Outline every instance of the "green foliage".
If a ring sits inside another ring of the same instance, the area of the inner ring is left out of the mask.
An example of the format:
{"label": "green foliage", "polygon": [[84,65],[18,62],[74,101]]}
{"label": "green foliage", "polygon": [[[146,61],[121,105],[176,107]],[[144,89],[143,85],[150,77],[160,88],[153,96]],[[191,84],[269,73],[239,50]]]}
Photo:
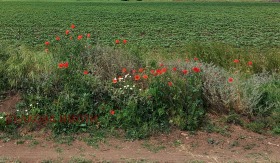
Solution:
{"label": "green foliage", "polygon": [[[48,56],[44,53],[43,52],[39,52],[35,53],[31,51],[24,46],[19,47],[11,50],[7,52],[9,57],[8,58],[4,64],[5,69],[4,73],[8,80],[9,84],[12,88],[23,89],[29,89],[29,86],[35,85],[36,81],[40,81],[41,79],[44,83],[52,72],[53,74],[53,68],[54,66],[52,62],[52,56]],[[41,74],[40,76],[37,74]]]}
{"label": "green foliage", "polygon": [[[57,4],[51,3],[34,2],[31,10],[33,19],[27,16],[31,5],[25,2],[1,2],[0,9],[5,8],[0,19],[3,25],[0,37],[6,39],[12,43],[25,43],[20,46],[9,46],[4,42],[0,44],[0,91],[7,89],[15,89],[23,93],[23,102],[18,105],[18,115],[48,115],[53,120],[46,125],[56,133],[86,132],[95,127],[109,129],[124,129],[128,138],[144,138],[159,131],[167,131],[172,125],[186,130],[197,130],[201,125],[206,109],[219,113],[225,113],[236,112],[227,116],[227,122],[243,125],[238,114],[242,113],[249,116],[253,121],[246,126],[254,131],[262,131],[266,129],[271,129],[278,134],[280,121],[279,86],[279,68],[280,62],[279,47],[280,43],[277,37],[279,25],[274,21],[279,19],[277,4],[215,3],[108,3],[86,3],[82,2]],[[90,115],[91,122],[79,121],[77,115]],[[65,17],[71,19],[79,28],[70,29],[64,27],[72,24]],[[174,61],[179,55],[191,61],[186,63]],[[27,15],[16,16],[19,9],[26,9]],[[161,74],[150,73],[151,70],[162,71],[164,67],[168,70]],[[70,118],[65,124],[60,121],[63,116]],[[168,58],[163,67],[158,66],[159,62],[163,62],[164,58]],[[10,130],[0,121],[2,130]],[[193,71],[194,66],[202,71],[198,73]],[[46,13],[41,10],[42,6],[51,12]],[[121,44],[114,44],[116,39],[120,39]],[[43,46],[44,41],[49,41],[50,45]],[[259,49],[259,47],[274,47],[269,49]],[[199,61],[193,61],[193,57],[198,57]],[[138,68],[144,68],[144,72],[139,72]],[[187,70],[188,74],[183,74],[181,70]],[[135,80],[136,75],[140,76],[140,80]],[[125,39],[129,41],[125,44],[121,43]],[[235,59],[239,59],[239,63],[233,63]],[[129,70],[123,74],[122,68]],[[98,20],[105,17],[106,22]],[[70,30],[69,34],[65,34],[65,30]],[[248,65],[248,61],[252,61],[253,65]],[[147,75],[148,79],[143,79],[143,75]],[[98,14],[91,14],[93,9]],[[61,9],[62,4],[68,7]],[[229,82],[229,78],[233,78],[233,82]],[[208,126],[210,130],[216,130],[212,127]],[[76,16],[71,18],[68,13]],[[91,37],[85,37],[88,32]],[[265,12],[259,13],[260,8]],[[174,67],[179,70],[173,72]],[[119,81],[118,76],[124,78]],[[55,15],[56,21],[52,21]],[[266,26],[262,25],[266,20]],[[115,79],[117,83],[111,83]],[[202,13],[201,7],[205,8]]]}
{"label": "green foliage", "polygon": [[241,87],[243,91],[243,106],[247,113],[251,114],[252,115],[258,115],[264,117],[270,116],[272,112],[280,106],[279,103],[279,93],[280,93],[277,87],[279,87],[279,78],[278,74],[272,74],[272,75],[265,73],[261,73],[263,74],[255,74],[246,80],[244,80],[242,84],[241,82]]}
{"label": "green foliage", "polygon": [[[96,2],[92,3],[88,2],[65,2],[61,1],[58,3],[49,1],[45,2],[33,1],[31,7],[29,2],[7,2],[3,1],[0,6],[2,27],[0,36],[1,40],[22,41],[30,45],[39,45],[43,42],[48,39],[50,35],[60,35],[69,24],[74,23],[84,28],[79,33],[83,34],[88,32],[94,34],[94,38],[103,44],[111,45],[115,39],[121,36],[134,43],[130,46],[145,46],[152,50],[157,47],[173,50],[179,47],[181,49],[188,43],[193,41],[206,43],[219,42],[223,42],[238,47],[242,46],[265,47],[279,47],[279,22],[280,14],[279,3],[254,3],[238,2],[234,3],[212,2],[184,2],[176,3],[172,2],[164,3],[160,2],[128,3],[123,3],[119,0],[112,2]],[[24,9],[25,14],[18,14]],[[95,14],[91,13],[95,10]],[[45,10],[49,11],[46,14]]]}
{"label": "green foliage", "polygon": [[242,120],[240,115],[236,113],[230,113],[226,118],[226,122],[229,123],[238,125],[243,126],[244,124],[244,122]]}
{"label": "green foliage", "polygon": [[[191,58],[192,57],[198,57],[204,62],[226,69],[227,71],[234,72],[239,71],[247,74],[251,74],[262,73],[263,71],[274,72],[279,72],[280,60],[279,49],[277,48],[264,49],[260,50],[254,47],[247,48],[249,47],[243,47],[237,48],[231,45],[223,43],[214,43],[196,42],[192,42],[186,49],[187,53],[187,57]],[[234,63],[235,58],[239,60],[239,63]],[[252,65],[248,65],[248,61],[252,61]]]}
{"label": "green foliage", "polygon": [[[158,67],[158,63],[154,61],[153,68],[146,65],[139,57],[132,57],[125,53],[121,52],[117,45],[114,49],[107,47],[103,48],[93,43],[90,37],[81,39],[75,39],[75,29],[72,29],[69,35],[62,37],[58,40],[47,42],[45,52],[33,52],[23,46],[11,51],[5,64],[10,86],[21,90],[23,94],[23,102],[18,105],[17,110],[17,114],[23,119],[22,123],[36,123],[45,124],[58,134],[62,133],[83,132],[89,131],[94,125],[99,128],[112,129],[119,128],[125,130],[128,138],[144,138],[160,131],[168,131],[171,125],[177,126],[182,129],[195,130],[200,126],[204,113],[202,97],[202,81],[200,69],[195,72],[191,69],[198,64],[186,65],[182,63],[178,68],[178,72],[171,72],[172,67],[177,65],[169,65]],[[83,121],[86,119],[81,119],[80,115],[89,115],[89,121]],[[47,116],[47,119],[43,119],[31,120],[37,116]],[[180,72],[183,68],[188,70],[190,74],[184,74]],[[123,79],[117,79],[118,75]],[[153,69],[154,73],[149,72]],[[74,39],[67,39],[71,37]]]}
{"label": "green foliage", "polygon": [[246,127],[252,131],[259,133],[263,133],[266,126],[264,122],[262,121],[254,121],[256,122],[252,122],[246,125]]}
{"label": "green foliage", "polygon": [[[203,98],[205,101],[209,110],[215,113],[229,113],[230,109],[231,110],[239,111],[243,109],[240,108],[239,93],[237,92],[238,82],[238,76],[233,76],[223,69],[222,68],[212,64],[203,64],[202,67],[204,71],[203,78]],[[233,83],[229,83],[228,80],[231,77],[235,78]]]}

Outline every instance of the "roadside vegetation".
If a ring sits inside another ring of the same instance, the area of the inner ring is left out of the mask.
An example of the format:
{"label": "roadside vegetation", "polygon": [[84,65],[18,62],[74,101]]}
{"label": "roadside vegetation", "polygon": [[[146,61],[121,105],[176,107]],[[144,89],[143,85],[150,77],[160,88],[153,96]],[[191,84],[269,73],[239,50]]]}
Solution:
{"label": "roadside vegetation", "polygon": [[[226,122],[240,125],[258,133],[267,133],[280,134],[280,78],[279,74],[280,60],[278,18],[279,4],[256,4],[251,6],[246,3],[229,4],[219,3],[182,3],[188,9],[185,14],[196,18],[191,20],[179,16],[180,12],[171,10],[163,12],[168,5],[164,3],[157,7],[153,4],[132,4],[139,9],[134,16],[125,16],[132,11],[129,5],[124,7],[123,12],[116,11],[120,4],[106,4],[111,9],[107,19],[101,22],[104,4],[100,3],[94,7],[100,15],[95,15],[93,21],[86,20],[88,10],[82,12],[78,9],[87,3],[69,4],[70,10],[59,11],[59,17],[66,16],[68,12],[79,13],[77,18],[70,18],[74,23],[64,22],[62,18],[52,21],[55,12],[47,13],[53,15],[43,20],[34,13],[33,22],[31,28],[22,25],[17,16],[10,13],[18,12],[11,2],[0,2],[4,6],[12,6],[4,12],[12,15],[9,19],[2,17],[5,28],[1,28],[0,36],[4,38],[0,45],[0,88],[2,101],[6,92],[12,91],[19,92],[22,98],[12,113],[0,112],[0,130],[7,132],[13,132],[18,128],[27,125],[31,131],[43,127],[51,130],[57,135],[65,133],[88,132],[99,130],[124,131],[126,137],[132,139],[146,138],[160,132],[167,132],[173,127],[189,131],[196,131],[200,129],[207,129],[214,132],[216,128],[206,119],[209,113],[217,115],[226,115]],[[190,12],[200,8],[205,7],[214,14],[209,17],[205,17],[206,11],[196,14]],[[256,13],[261,7],[264,11],[238,22],[244,15],[239,11]],[[141,12],[147,6],[156,10],[147,13]],[[236,9],[228,10],[224,9],[217,11],[223,6],[230,8],[233,4]],[[50,3],[48,7],[54,10],[58,7],[55,3]],[[221,17],[221,12],[229,14],[231,18]],[[149,20],[157,23],[144,27]],[[35,3],[38,8],[45,3]],[[22,3],[26,7],[34,8],[26,3]],[[175,3],[173,7],[183,10]],[[266,26],[263,25],[263,19],[267,20]],[[125,20],[111,21],[116,18]],[[25,20],[28,15],[22,14]],[[41,12],[39,9],[31,12]],[[267,19],[267,15],[274,18]],[[242,10],[247,7],[251,10]]]}

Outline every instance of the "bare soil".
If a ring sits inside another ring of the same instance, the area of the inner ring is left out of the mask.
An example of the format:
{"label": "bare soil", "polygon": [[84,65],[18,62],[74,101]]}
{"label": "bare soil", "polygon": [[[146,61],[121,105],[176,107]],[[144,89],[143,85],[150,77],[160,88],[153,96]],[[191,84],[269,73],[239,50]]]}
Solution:
{"label": "bare soil", "polygon": [[[61,143],[53,139],[50,131],[42,129],[31,132],[21,132],[22,137],[18,139],[8,139],[5,136],[6,133],[0,133],[0,162],[44,162],[84,162],[88,161],[97,162],[280,162],[280,136],[263,135],[255,133],[234,125],[230,125],[228,130],[229,134],[224,135],[217,133],[210,133],[199,131],[194,134],[178,130],[174,130],[170,133],[157,135],[145,140],[128,141],[123,137],[117,138],[113,135],[98,143],[98,147],[88,145],[83,139],[90,138],[89,134],[83,134],[75,135],[75,139],[70,145]],[[14,95],[1,102],[0,112],[9,112],[20,99],[19,95]]]}

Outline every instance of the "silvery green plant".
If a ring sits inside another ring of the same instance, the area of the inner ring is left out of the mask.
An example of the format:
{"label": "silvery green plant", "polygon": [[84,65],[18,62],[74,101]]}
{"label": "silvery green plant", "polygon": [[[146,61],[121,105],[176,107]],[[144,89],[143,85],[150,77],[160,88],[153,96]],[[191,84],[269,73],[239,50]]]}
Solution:
{"label": "silvery green plant", "polygon": [[[202,78],[203,82],[203,94],[204,98],[209,106],[213,112],[221,112],[226,113],[233,109],[233,110],[238,111],[240,111],[240,97],[240,90],[238,87],[239,79],[238,75],[231,75],[226,71],[222,68],[214,65],[212,64],[202,64],[201,67],[204,73]],[[233,82],[229,83],[228,80],[231,76],[233,78]]]}
{"label": "silvery green plant", "polygon": [[[251,115],[258,113],[263,114],[267,112],[269,112],[274,108],[279,107],[279,101],[274,101],[268,100],[268,97],[270,92],[266,92],[264,88],[265,85],[272,84],[273,80],[277,80],[277,76],[269,74],[266,72],[262,72],[264,73],[256,74],[252,75],[249,79],[245,80],[241,83],[241,85],[243,96],[242,100],[243,106],[247,113]],[[273,87],[277,85],[271,85]]]}

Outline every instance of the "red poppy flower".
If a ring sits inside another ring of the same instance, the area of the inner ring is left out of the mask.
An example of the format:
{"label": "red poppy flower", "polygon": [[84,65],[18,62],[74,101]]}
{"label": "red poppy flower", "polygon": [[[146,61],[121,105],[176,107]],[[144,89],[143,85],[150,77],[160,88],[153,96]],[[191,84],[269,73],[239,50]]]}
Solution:
{"label": "red poppy flower", "polygon": [[68,35],[70,31],[68,29],[67,31],[66,29],[65,34]]}
{"label": "red poppy flower", "polygon": [[70,63],[66,62],[64,64],[64,68],[68,68],[69,64]]}
{"label": "red poppy flower", "polygon": [[148,79],[148,75],[144,74],[146,75],[143,75],[144,80],[145,79]]}
{"label": "red poppy flower", "polygon": [[150,70],[150,73],[153,74],[155,73],[155,70]]}
{"label": "red poppy flower", "polygon": [[123,40],[123,44],[126,44],[127,42],[127,40]]}
{"label": "red poppy flower", "polygon": [[73,25],[72,23],[71,28],[74,29],[75,27],[74,23]]}
{"label": "red poppy flower", "polygon": [[235,58],[234,63],[239,63],[239,61],[240,60],[236,59]]}
{"label": "red poppy flower", "polygon": [[125,68],[124,68],[122,69],[122,73],[124,73],[128,70]]}
{"label": "red poppy flower", "polygon": [[83,37],[83,35],[80,35],[76,38],[79,40],[81,40]]}
{"label": "red poppy flower", "polygon": [[135,75],[134,78],[136,81],[139,80],[140,80],[140,76],[139,75]]}
{"label": "red poppy flower", "polygon": [[233,82],[233,78],[231,76],[228,80],[229,83],[232,83]]}
{"label": "red poppy flower", "polygon": [[47,46],[51,43],[47,41],[45,43],[46,47]]}
{"label": "red poppy flower", "polygon": [[199,60],[196,56],[194,59],[194,61],[198,61]]}
{"label": "red poppy flower", "polygon": [[193,67],[192,70],[196,73],[200,72],[200,68],[196,67]]}
{"label": "red poppy flower", "polygon": [[118,40],[115,40],[115,43],[118,44],[120,43],[120,40],[116,39]]}
{"label": "red poppy flower", "polygon": [[162,70],[162,73],[165,73],[167,70],[167,68],[162,68],[161,72]]}
{"label": "red poppy flower", "polygon": [[87,38],[90,38],[91,34],[89,32],[87,35]]}
{"label": "red poppy flower", "polygon": [[187,74],[189,72],[185,69],[181,71],[184,73],[182,74]]}
{"label": "red poppy flower", "polygon": [[60,37],[58,36],[56,36],[56,40],[59,41],[60,39]]}
{"label": "red poppy flower", "polygon": [[175,67],[173,67],[173,71],[176,71],[178,69]]}
{"label": "red poppy flower", "polygon": [[113,111],[112,109],[110,112],[111,115],[114,115],[115,113],[114,109]]}
{"label": "red poppy flower", "polygon": [[59,63],[58,66],[59,68],[63,68],[64,66],[64,64],[63,63]]}
{"label": "red poppy flower", "polygon": [[85,74],[83,75],[87,75],[89,73],[86,69],[83,73]]}
{"label": "red poppy flower", "polygon": [[133,69],[132,72],[133,74],[136,73],[136,70]]}
{"label": "red poppy flower", "polygon": [[157,69],[156,72],[157,75],[161,75],[162,74],[162,70],[161,69]]}
{"label": "red poppy flower", "polygon": [[169,81],[168,84],[170,87],[174,84],[173,83]]}
{"label": "red poppy flower", "polygon": [[139,73],[141,73],[145,70],[142,68],[141,68],[139,69]]}
{"label": "red poppy flower", "polygon": [[117,79],[115,77],[113,80],[114,85],[116,82],[117,84]]}
{"label": "red poppy flower", "polygon": [[252,66],[253,62],[252,64],[252,61],[249,61],[248,64],[250,66]]}

